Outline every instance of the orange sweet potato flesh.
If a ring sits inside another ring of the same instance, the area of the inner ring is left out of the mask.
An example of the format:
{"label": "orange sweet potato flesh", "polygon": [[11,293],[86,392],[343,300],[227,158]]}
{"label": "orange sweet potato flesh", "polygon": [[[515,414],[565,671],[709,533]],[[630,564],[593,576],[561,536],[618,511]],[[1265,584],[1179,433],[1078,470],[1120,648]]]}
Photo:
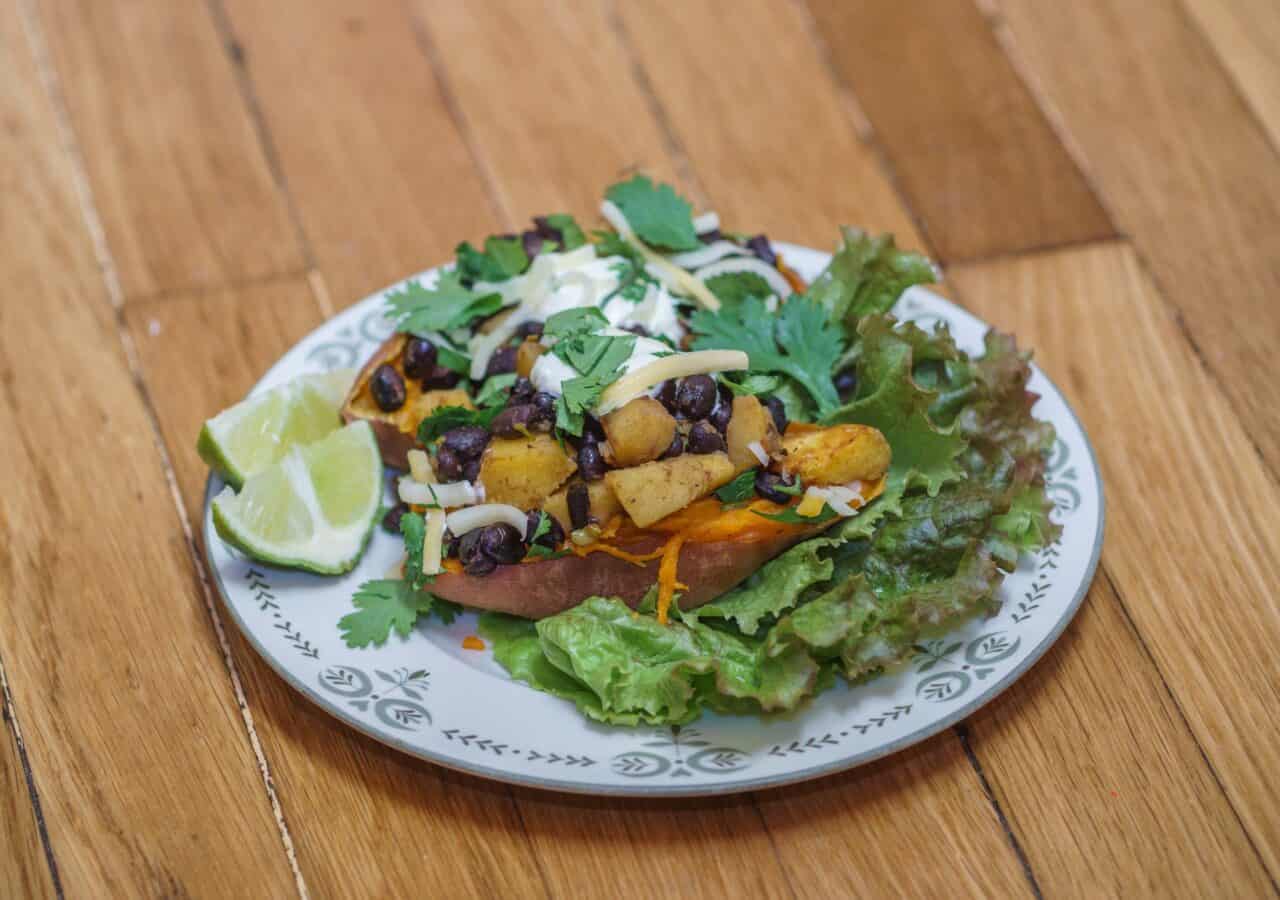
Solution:
{"label": "orange sweet potato flesh", "polygon": [[423,391],[418,380],[405,377],[406,401],[400,409],[390,413],[383,411],[373,399],[368,385],[373,373],[383,363],[391,364],[403,376],[401,354],[409,336],[398,332],[383,342],[361,369],[342,407],[341,414],[345,423],[361,420],[369,420],[379,444],[384,463],[390,467],[404,471],[408,468],[407,453],[417,445],[416,433],[419,422],[439,406],[456,405],[470,408],[473,404],[465,391],[459,389]]}

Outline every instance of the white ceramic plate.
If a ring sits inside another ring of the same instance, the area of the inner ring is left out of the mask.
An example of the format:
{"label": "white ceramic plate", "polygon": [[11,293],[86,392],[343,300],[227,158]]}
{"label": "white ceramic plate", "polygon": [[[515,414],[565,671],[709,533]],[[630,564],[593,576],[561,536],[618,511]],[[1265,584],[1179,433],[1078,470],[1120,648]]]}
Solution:
{"label": "white ceramic plate", "polygon": [[[1002,585],[1002,611],[928,643],[909,664],[856,688],[840,683],[794,714],[766,718],[707,715],[688,727],[671,729],[605,727],[588,722],[568,703],[512,681],[486,651],[464,650],[461,640],[476,631],[476,616],[468,613],[446,627],[433,619],[403,640],[395,636],[381,649],[349,650],[340,638],[336,622],[351,609],[351,592],[364,580],[384,577],[400,557],[402,542],[378,529],[358,569],[343,578],[327,578],[271,568],[231,552],[214,533],[208,503],[223,485],[214,477],[207,486],[204,533],[208,561],[227,607],[246,637],[274,669],[304,696],[357,729],[391,746],[435,763],[503,781],[578,793],[667,796],[727,793],[785,784],[847,769],[916,743],[965,718],[1006,688],[1042,655],[1067,625],[1085,595],[1098,560],[1103,524],[1103,499],[1097,464],[1083,429],[1058,390],[1036,369],[1030,387],[1041,396],[1034,413],[1054,423],[1059,437],[1048,469],[1049,491],[1064,529],[1061,539],[1034,558],[1027,557]],[[389,333],[379,293],[344,311],[305,338],[269,371],[255,391],[304,373],[360,364]],[[916,288],[904,295],[895,312],[924,326],[945,320],[962,348],[980,353],[985,324],[932,292]],[[781,244],[788,263],[810,280],[827,264],[829,254]]]}

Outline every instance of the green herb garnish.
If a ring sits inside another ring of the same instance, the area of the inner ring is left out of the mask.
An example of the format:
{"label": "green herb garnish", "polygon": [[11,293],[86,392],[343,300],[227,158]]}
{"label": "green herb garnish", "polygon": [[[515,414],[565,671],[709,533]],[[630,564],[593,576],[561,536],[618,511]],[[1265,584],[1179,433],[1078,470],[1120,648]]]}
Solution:
{"label": "green herb garnish", "polygon": [[798,514],[794,508],[788,508],[777,514],[769,514],[753,509],[754,514],[773,521],[789,524],[804,524],[808,525],[825,523],[839,516],[828,504],[824,504],[820,512],[815,516],[803,516]]}
{"label": "green herb garnish", "polygon": [[606,192],[606,198],[619,209],[636,235],[650,245],[671,250],[692,250],[701,246],[694,229],[691,205],[678,195],[670,185],[664,184],[655,185],[647,176],[637,175],[630,180],[613,185]]}
{"label": "green herb garnish", "polygon": [[463,327],[478,318],[489,316],[501,309],[503,302],[501,295],[496,293],[483,294],[474,292],[464,287],[457,273],[442,272],[433,288],[427,289],[415,279],[386,295],[386,315],[395,325],[397,331],[426,335]]}
{"label": "green herb garnish", "polygon": [[445,624],[450,624],[461,610],[460,606],[414,588],[406,581],[386,579],[369,581],[360,585],[352,597],[356,611],[343,617],[338,624],[346,645],[352,648],[384,645],[393,629],[400,637],[407,637],[419,617],[435,612]]}
{"label": "green herb garnish", "polygon": [[715,491],[716,496],[726,505],[742,503],[750,499],[755,494],[754,482],[758,470],[753,468],[741,473],[731,481]]}
{"label": "green herb garnish", "polygon": [[474,425],[487,429],[504,407],[502,401],[493,405],[471,410],[460,406],[440,406],[420,422],[418,430],[418,439],[421,444],[428,445],[439,439],[445,432],[458,427]]}
{"label": "green herb garnish", "polygon": [[529,259],[523,248],[521,238],[488,237],[483,252],[476,249],[468,242],[463,242],[456,247],[457,268],[461,277],[472,282],[500,282],[521,274],[529,266]]}

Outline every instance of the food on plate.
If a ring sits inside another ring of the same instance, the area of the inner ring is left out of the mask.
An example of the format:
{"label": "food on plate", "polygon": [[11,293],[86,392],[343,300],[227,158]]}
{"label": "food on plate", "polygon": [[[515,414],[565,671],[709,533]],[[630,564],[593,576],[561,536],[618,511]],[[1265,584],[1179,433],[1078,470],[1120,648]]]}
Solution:
{"label": "food on plate", "polygon": [[[1023,554],[1054,539],[1043,475],[1053,428],[1032,417],[1028,359],[1007,336],[991,333],[981,358],[961,352],[944,326],[927,331],[889,313],[906,289],[934,280],[932,264],[887,239],[847,228],[827,268],[807,285],[765,236],[726,231],[713,213],[698,215],[672,188],[639,175],[608,188],[600,211],[606,227],[591,232],[566,213],[537,217],[525,231],[458,245],[455,263],[385,293],[385,314],[395,331],[365,362],[341,404],[341,419],[373,436],[385,464],[399,471],[383,526],[404,543],[400,575],[363,582],[339,626],[350,647],[378,645],[436,614],[447,620],[462,606],[482,610],[479,629],[512,677],[572,701],[589,718],[619,724],[688,722],[704,711],[763,712],[793,708],[839,676],[858,681],[907,658],[922,635],[996,608],[999,582]],[[255,521],[281,523],[289,516],[253,478],[214,510],[261,504]],[[270,559],[321,571],[312,556],[279,552],[272,538]],[[255,555],[263,547],[228,528],[228,539]]]}

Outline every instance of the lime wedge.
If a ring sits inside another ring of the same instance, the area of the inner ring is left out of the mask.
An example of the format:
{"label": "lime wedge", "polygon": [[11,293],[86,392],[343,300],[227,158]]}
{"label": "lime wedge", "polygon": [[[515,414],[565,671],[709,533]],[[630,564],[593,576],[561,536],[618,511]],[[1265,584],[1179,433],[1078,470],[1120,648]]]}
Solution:
{"label": "lime wedge", "polygon": [[238,495],[228,486],[211,503],[215,528],[223,540],[250,556],[269,564],[297,568],[323,574],[340,574],[354,567],[368,541],[378,513],[383,490],[381,455],[374,433],[366,421],[356,421],[315,443],[290,450],[281,460],[247,479]]}
{"label": "lime wedge", "polygon": [[343,369],[319,375],[300,376],[276,388],[256,394],[205,422],[198,439],[197,449],[201,457],[231,485],[238,488],[250,477],[282,459],[292,446],[318,441],[341,426],[339,410],[356,374],[354,369]]}

